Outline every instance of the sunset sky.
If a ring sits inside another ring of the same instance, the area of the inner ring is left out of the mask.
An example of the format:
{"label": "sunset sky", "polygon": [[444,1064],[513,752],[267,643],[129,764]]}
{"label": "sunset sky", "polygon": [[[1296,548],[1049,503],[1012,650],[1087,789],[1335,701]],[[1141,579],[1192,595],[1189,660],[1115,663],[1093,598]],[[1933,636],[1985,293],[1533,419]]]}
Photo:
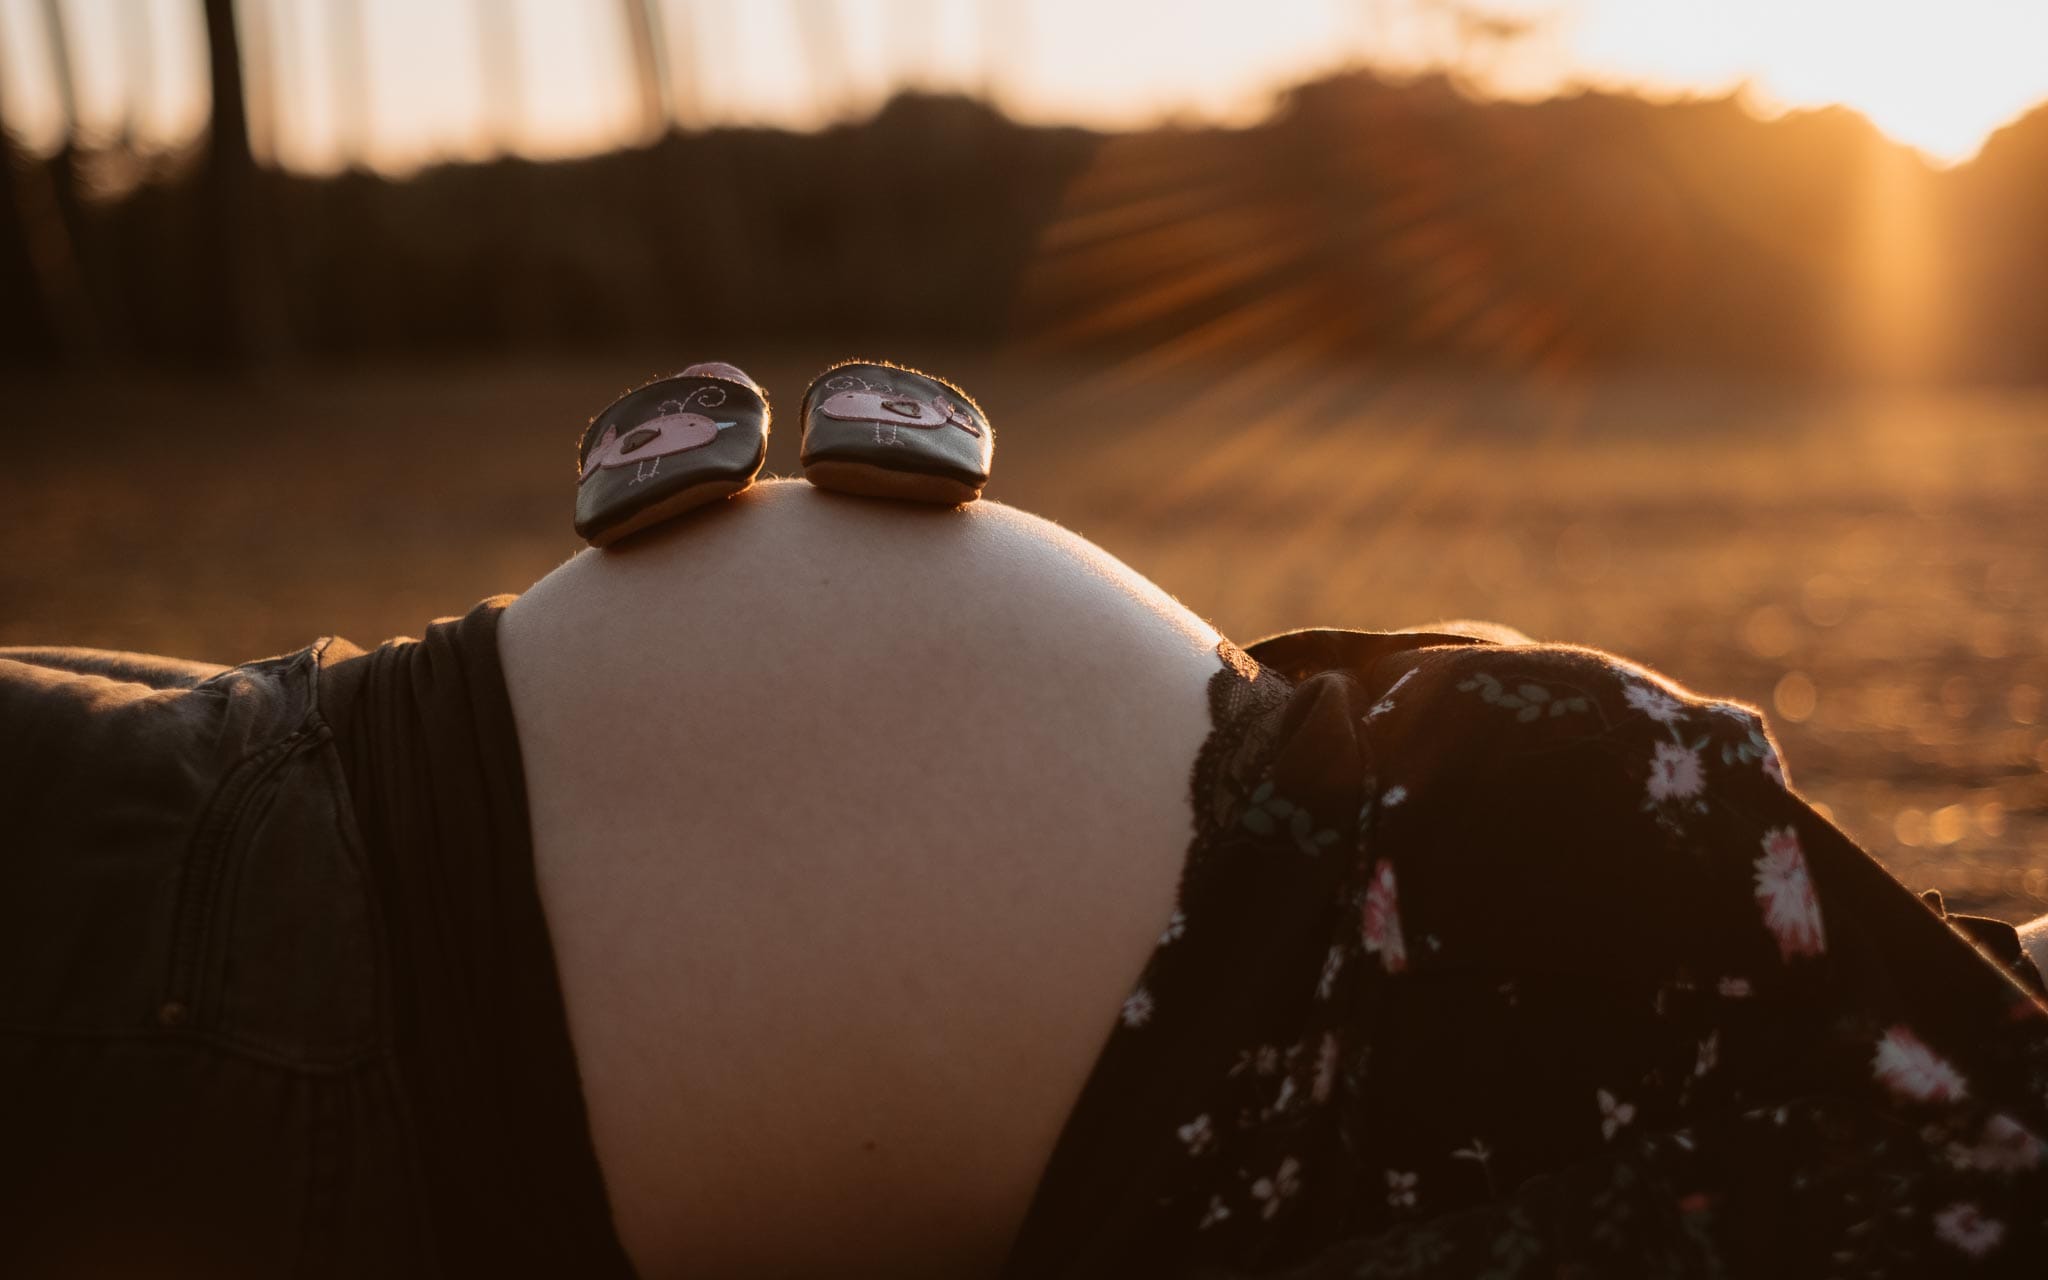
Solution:
{"label": "sunset sky", "polygon": [[[1249,121],[1268,109],[1277,87],[1360,61],[1402,70],[1452,63],[1484,91],[1529,98],[1585,84],[1662,96],[1740,91],[1760,113],[1841,102],[1942,164],[1966,160],[1992,131],[2048,97],[2048,4],[2022,0],[1548,0],[1470,4],[1466,11],[1528,19],[1532,29],[1518,41],[1492,40],[1448,7],[1388,0],[1039,0],[665,0],[664,13],[678,81],[674,114],[686,123],[757,122],[803,127],[868,110],[901,85],[985,92],[1023,119],[1124,127],[1163,119]],[[438,159],[486,156],[504,146],[542,157],[605,149],[633,132],[634,100],[619,5],[605,0],[353,0],[240,0],[248,62],[278,68],[276,108],[255,116],[258,149],[300,169],[334,169],[354,156],[396,172]],[[65,0],[83,126],[105,138],[127,127],[147,143],[188,139],[205,120],[206,84],[198,0]],[[62,126],[39,0],[0,0],[0,107],[10,128],[39,149],[52,148]],[[479,57],[479,12],[492,6],[517,47],[518,83],[487,94]],[[352,138],[335,71],[355,11],[368,90],[363,139]]]}

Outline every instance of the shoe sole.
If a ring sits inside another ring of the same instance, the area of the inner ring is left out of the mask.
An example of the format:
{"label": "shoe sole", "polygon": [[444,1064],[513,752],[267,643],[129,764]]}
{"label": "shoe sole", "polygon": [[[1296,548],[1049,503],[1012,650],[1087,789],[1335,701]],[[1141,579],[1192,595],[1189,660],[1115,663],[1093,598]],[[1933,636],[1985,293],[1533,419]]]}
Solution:
{"label": "shoe sole", "polygon": [[959,505],[976,500],[980,496],[981,486],[934,474],[905,472],[857,462],[820,460],[804,464],[804,476],[816,485],[832,491],[862,496],[909,500],[945,505]]}

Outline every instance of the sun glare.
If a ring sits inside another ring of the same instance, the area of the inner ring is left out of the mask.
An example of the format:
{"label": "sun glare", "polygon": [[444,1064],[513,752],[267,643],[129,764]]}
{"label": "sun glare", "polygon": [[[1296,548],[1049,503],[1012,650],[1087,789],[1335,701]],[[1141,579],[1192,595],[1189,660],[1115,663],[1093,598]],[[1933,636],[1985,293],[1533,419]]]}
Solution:
{"label": "sun glare", "polygon": [[1992,0],[1800,0],[1727,0],[1708,6],[1681,0],[1590,0],[1567,14],[1566,61],[1595,82],[1666,92],[1711,90],[1745,85],[1752,102],[1776,110],[1844,105],[1861,113],[1886,134],[1947,165],[1967,160],[1990,134],[2048,96],[2048,5]]}
{"label": "sun glare", "polygon": [[[757,123],[803,128],[871,109],[901,86],[988,94],[1022,120],[1126,129],[1177,118],[1243,123],[1264,111],[1279,88],[1351,64],[1411,70],[1448,66],[1482,92],[1533,99],[1582,85],[1665,97],[1736,92],[1765,112],[1844,104],[1939,164],[1966,161],[1995,129],[2048,98],[2048,2],[2009,0],[1480,0],[1456,6],[1413,0],[1266,0],[1249,14],[1240,0],[787,0],[661,0],[678,86],[673,111],[684,124]],[[321,0],[244,0],[250,25],[290,86],[260,123],[259,149],[298,169],[333,169],[355,155],[394,172],[509,146],[538,157],[606,149],[636,135],[618,7],[570,0],[367,0],[341,11]],[[48,13],[68,14],[81,126],[101,138],[139,121],[141,137],[171,143],[204,127],[206,84],[198,6],[179,0],[0,0],[0,78],[7,126],[37,150],[55,150],[63,128],[56,84],[40,61]],[[364,55],[363,104],[351,108],[336,75],[336,13],[353,13]],[[510,50],[517,75],[489,80],[479,59],[480,13]],[[138,50],[155,55],[148,77],[131,76]]]}

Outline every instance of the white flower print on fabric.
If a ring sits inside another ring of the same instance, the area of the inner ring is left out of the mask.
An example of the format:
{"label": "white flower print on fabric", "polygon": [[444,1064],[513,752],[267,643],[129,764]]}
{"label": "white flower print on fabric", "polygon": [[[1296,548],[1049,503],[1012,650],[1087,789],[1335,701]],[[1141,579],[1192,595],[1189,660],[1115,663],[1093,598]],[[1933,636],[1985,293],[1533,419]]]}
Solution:
{"label": "white flower print on fabric", "polygon": [[1692,797],[1700,793],[1704,786],[1704,771],[1699,751],[1676,743],[1659,742],[1655,746],[1647,787],[1651,802],[1659,803]]}
{"label": "white flower print on fabric", "polygon": [[1610,1141],[1620,1129],[1632,1123],[1636,1110],[1633,1103],[1618,1100],[1614,1094],[1604,1088],[1596,1090],[1596,1096],[1602,1115],[1601,1123],[1603,1139]]}
{"label": "white flower print on fabric", "polygon": [[1719,1030],[1714,1030],[1703,1040],[1699,1042],[1694,1073],[1695,1077],[1703,1077],[1715,1068],[1718,1062],[1719,1038]]}
{"label": "white flower print on fabric", "polygon": [[1485,1165],[1490,1163],[1492,1152],[1483,1141],[1475,1137],[1468,1147],[1452,1150],[1451,1158],[1469,1160]]}
{"label": "white flower print on fabric", "polygon": [[1972,1147],[1953,1142],[1946,1151],[1953,1167],[2001,1173],[2025,1171],[2039,1166],[2048,1152],[2048,1145],[2008,1114],[1998,1113],[1986,1120],[1979,1142]]}
{"label": "white flower print on fabric", "polygon": [[1273,1175],[1259,1178],[1251,1187],[1252,1196],[1261,1201],[1261,1216],[1269,1220],[1275,1216],[1284,1201],[1297,1193],[1300,1187],[1299,1173],[1300,1165],[1296,1157],[1285,1157]]}
{"label": "white flower print on fabric", "polygon": [[1976,1203],[1954,1203],[1933,1216],[1935,1236],[1971,1258],[1981,1258],[1998,1245],[2004,1237],[2006,1227],[2001,1221],[1984,1216]]}
{"label": "white flower print on fabric", "polygon": [[1874,1077],[1900,1098],[1925,1102],[1955,1102],[1967,1097],[1967,1082],[1954,1066],[1937,1054],[1904,1025],[1895,1025],[1881,1036],[1873,1062]]}
{"label": "white flower print on fabric", "polygon": [[1398,894],[1393,867],[1388,859],[1380,859],[1375,866],[1363,905],[1361,927],[1364,949],[1380,956],[1386,973],[1402,972],[1407,966],[1407,954],[1398,911]]}
{"label": "white flower print on fabric", "polygon": [[1344,963],[1344,946],[1340,943],[1332,946],[1327,956],[1318,984],[1316,994],[1319,999],[1328,1000],[1335,991],[1336,983]]}
{"label": "white flower print on fabric", "polygon": [[1121,1019],[1124,1025],[1135,1028],[1145,1025],[1150,1019],[1154,1010],[1153,996],[1144,988],[1140,987],[1131,993],[1123,1003],[1121,1013]]}
{"label": "white flower print on fabric", "polygon": [[1749,997],[1752,993],[1748,979],[1740,976],[1723,976],[1717,983],[1718,995],[1728,999],[1740,999]]}
{"label": "white flower print on fabric", "polygon": [[1261,1119],[1269,1118],[1273,1115],[1285,1113],[1292,1104],[1298,1090],[1294,1078],[1290,1076],[1283,1079],[1273,1104]]}
{"label": "white flower print on fabric", "polygon": [[1419,1181],[1419,1173],[1412,1171],[1400,1171],[1389,1169],[1384,1172],[1387,1188],[1387,1204],[1394,1208],[1413,1208],[1417,1202],[1416,1188]]}
{"label": "white flower print on fabric", "polygon": [[1209,1115],[1205,1112],[1199,1115],[1193,1120],[1177,1128],[1177,1133],[1190,1156],[1198,1155],[1210,1148],[1214,1140],[1214,1133]]}
{"label": "white flower print on fabric", "polygon": [[1382,795],[1380,802],[1383,808],[1396,807],[1408,798],[1408,791],[1405,785],[1397,785],[1387,789]]}
{"label": "white flower print on fabric", "polygon": [[1683,714],[1683,706],[1679,702],[1648,686],[1631,682],[1624,685],[1624,695],[1629,706],[1662,724],[1669,725],[1677,723]]}
{"label": "white flower print on fabric", "polygon": [[1198,1224],[1197,1230],[1207,1230],[1232,1216],[1230,1210],[1219,1195],[1212,1195],[1204,1214]]}
{"label": "white flower print on fabric", "polygon": [[1338,1039],[1334,1032],[1326,1032],[1322,1038],[1311,1088],[1311,1097],[1316,1104],[1326,1103],[1333,1092],[1340,1064],[1340,1047]]}
{"label": "white flower print on fabric", "polygon": [[1796,831],[1790,826],[1771,829],[1762,837],[1763,854],[1754,861],[1756,898],[1763,908],[1764,924],[1776,939],[1783,959],[1788,962],[1797,956],[1819,956],[1825,949],[1822,918]]}
{"label": "white flower print on fabric", "polygon": [[1270,1045],[1263,1045],[1257,1051],[1255,1061],[1257,1073],[1263,1076],[1275,1074],[1280,1068],[1281,1056],[1278,1047]]}
{"label": "white flower print on fabric", "polygon": [[1186,920],[1183,910],[1176,907],[1158,940],[1157,945],[1163,947],[1177,940],[1184,935]]}
{"label": "white flower print on fabric", "polygon": [[1365,714],[1364,721],[1369,722],[1393,710],[1395,705],[1393,695],[1415,676],[1417,670],[1411,669],[1394,682],[1379,701]]}
{"label": "white flower print on fabric", "polygon": [[1467,1147],[1455,1149],[1450,1153],[1452,1159],[1468,1161],[1478,1166],[1490,1196],[1498,1196],[1499,1192],[1491,1165],[1493,1153],[1489,1146],[1475,1136]]}

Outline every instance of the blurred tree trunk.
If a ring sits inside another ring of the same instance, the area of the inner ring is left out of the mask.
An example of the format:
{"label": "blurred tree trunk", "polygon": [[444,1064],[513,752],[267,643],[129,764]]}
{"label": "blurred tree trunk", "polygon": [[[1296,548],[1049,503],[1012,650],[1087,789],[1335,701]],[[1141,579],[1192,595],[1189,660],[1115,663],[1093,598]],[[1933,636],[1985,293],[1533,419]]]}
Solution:
{"label": "blurred tree trunk", "polygon": [[666,54],[659,0],[619,0],[632,63],[642,126],[647,139],[659,139],[669,131],[672,121],[667,85]]}
{"label": "blurred tree trunk", "polygon": [[52,309],[32,251],[20,186],[16,176],[17,157],[11,134],[0,128],[0,300],[0,337],[7,345],[0,353],[0,365],[31,362],[50,353],[58,344]]}
{"label": "blurred tree trunk", "polygon": [[203,0],[207,34],[212,105],[207,160],[209,182],[245,190],[255,169],[249,138],[247,108],[234,0]]}
{"label": "blurred tree trunk", "polygon": [[197,293],[206,312],[194,337],[200,357],[212,363],[231,366],[245,364],[255,355],[261,338],[257,331],[257,289],[254,256],[256,171],[251,145],[234,0],[203,0],[211,87],[211,119],[198,193],[201,217],[197,266],[204,286]]}
{"label": "blurred tree trunk", "polygon": [[49,66],[63,119],[63,140],[60,152],[63,164],[68,168],[76,151],[79,120],[75,83],[74,65],[70,55],[68,23],[61,0],[42,0],[43,27],[48,49]]}
{"label": "blurred tree trunk", "polygon": [[67,19],[59,0],[43,0],[42,13],[47,58],[63,116],[61,149],[47,162],[23,150],[18,169],[10,137],[0,149],[0,159],[7,161],[5,192],[19,237],[19,247],[40,302],[41,324],[62,357],[71,362],[89,361],[101,354],[100,326],[77,251],[81,208],[76,159],[78,116],[73,65],[70,57]]}

